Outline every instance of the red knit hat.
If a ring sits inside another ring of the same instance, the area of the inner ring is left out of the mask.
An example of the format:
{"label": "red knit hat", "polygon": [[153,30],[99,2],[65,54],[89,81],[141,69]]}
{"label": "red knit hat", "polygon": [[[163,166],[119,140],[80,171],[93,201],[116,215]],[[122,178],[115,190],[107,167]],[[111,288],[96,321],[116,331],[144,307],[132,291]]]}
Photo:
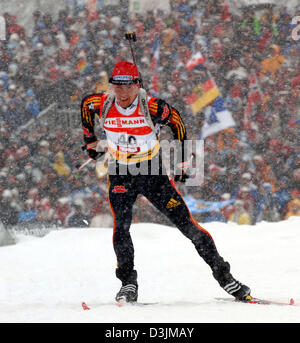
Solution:
{"label": "red knit hat", "polygon": [[112,76],[109,80],[110,83],[115,84],[126,84],[139,83],[140,81],[138,70],[136,65],[130,62],[124,61],[119,61],[115,66],[113,70]]}

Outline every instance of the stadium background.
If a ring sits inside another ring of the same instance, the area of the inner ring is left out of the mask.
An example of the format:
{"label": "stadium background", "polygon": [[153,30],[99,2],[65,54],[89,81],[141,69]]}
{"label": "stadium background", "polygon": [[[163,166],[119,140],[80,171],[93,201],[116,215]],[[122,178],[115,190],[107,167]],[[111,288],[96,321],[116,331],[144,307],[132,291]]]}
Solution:
{"label": "stadium background", "polygon": [[[94,3],[96,11],[91,11],[93,1],[41,1],[1,1],[0,13],[7,20],[7,40],[1,42],[0,87],[0,122],[1,138],[0,185],[2,221],[16,230],[23,228],[34,232],[42,227],[68,226],[67,219],[75,210],[87,214],[92,227],[111,226],[112,222],[107,202],[106,173],[105,165],[88,165],[80,174],[76,173],[75,165],[86,160],[86,155],[81,151],[82,141],[79,110],[81,98],[86,94],[107,89],[107,79],[113,65],[120,59],[131,59],[123,33],[133,29],[137,34],[136,54],[146,89],[154,95],[158,94],[181,111],[187,126],[190,139],[199,139],[206,118],[203,108],[195,114],[186,100],[199,82],[195,70],[186,69],[191,57],[200,52],[205,59],[204,66],[214,80],[234,121],[234,126],[218,131],[205,139],[205,178],[203,186],[190,189],[178,185],[197,220],[201,222],[216,221],[234,221],[240,224],[254,224],[262,220],[277,221],[300,215],[299,193],[300,165],[299,139],[300,117],[299,108],[300,62],[299,43],[291,38],[292,18],[300,14],[295,0],[274,6],[271,2],[203,1],[182,0],[163,2],[164,9],[155,4],[155,10],[147,9],[133,1],[116,3],[101,1]],[[152,222],[168,224],[144,198],[139,198],[135,209],[134,222]],[[155,59],[155,53],[159,47],[159,59]],[[164,131],[162,136],[168,138],[168,132]]]}

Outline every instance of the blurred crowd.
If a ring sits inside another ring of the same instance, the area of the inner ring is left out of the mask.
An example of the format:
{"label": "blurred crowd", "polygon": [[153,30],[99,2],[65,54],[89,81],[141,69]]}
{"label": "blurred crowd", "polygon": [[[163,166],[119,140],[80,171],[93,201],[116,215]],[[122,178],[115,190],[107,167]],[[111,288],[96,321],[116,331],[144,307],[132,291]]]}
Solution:
{"label": "blurred crowd", "polygon": [[[1,219],[5,224],[52,223],[63,226],[112,226],[107,197],[105,160],[97,164],[91,163],[78,173],[75,166],[87,158],[81,149],[83,143],[81,128],[75,130],[57,125],[55,130],[39,122],[38,115],[55,101],[59,108],[76,108],[80,116],[80,103],[84,95],[107,90],[110,72],[115,63],[124,59],[131,60],[131,54],[123,33],[129,30],[135,31],[137,36],[135,51],[144,86],[152,95],[161,97],[180,111],[186,125],[189,139],[199,139],[204,120],[204,113],[193,114],[186,100],[197,83],[196,73],[186,68],[187,63],[194,54],[201,52],[205,59],[205,65],[214,79],[235,122],[235,126],[205,138],[204,181],[200,187],[177,186],[183,195],[193,198],[201,209],[203,201],[219,202],[226,201],[227,205],[216,211],[193,213],[198,221],[233,221],[239,224],[254,224],[262,220],[277,221],[300,215],[300,151],[299,147],[300,121],[300,42],[292,39],[292,18],[300,14],[300,8],[289,11],[283,4],[246,8],[237,13],[224,1],[214,0],[172,0],[170,14],[160,10],[139,14],[130,14],[125,0],[120,7],[112,8],[98,5],[97,11],[92,12],[82,4],[61,9],[57,17],[35,10],[31,16],[35,26],[30,36],[13,13],[5,13],[7,41],[0,41],[0,175]],[[140,197],[135,208],[134,222],[151,221],[166,223],[146,199]],[[153,67],[154,47],[159,41],[159,58],[157,66]],[[21,127],[33,118],[37,119],[34,126]],[[169,135],[167,129],[163,134],[163,139]],[[259,100],[253,101],[255,94]]]}

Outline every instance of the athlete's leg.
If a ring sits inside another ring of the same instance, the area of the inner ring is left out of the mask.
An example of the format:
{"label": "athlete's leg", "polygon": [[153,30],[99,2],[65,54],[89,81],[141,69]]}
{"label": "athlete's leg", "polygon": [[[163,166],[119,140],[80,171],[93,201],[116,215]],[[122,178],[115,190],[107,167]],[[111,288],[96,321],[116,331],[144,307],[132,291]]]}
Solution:
{"label": "athlete's leg", "polygon": [[149,180],[150,187],[144,187],[144,194],[153,204],[153,205],[169,218],[186,237],[190,239],[194,245],[198,253],[211,268],[214,277],[224,290],[241,300],[250,293],[250,289],[233,278],[230,272],[230,265],[219,254],[215,244],[211,235],[194,220],[189,211],[181,195],[176,189],[174,182],[173,184],[165,174],[160,176],[153,176]]}
{"label": "athlete's leg", "polygon": [[136,282],[136,272],[134,271],[134,248],[130,233],[130,227],[132,219],[132,208],[137,196],[137,189],[133,186],[132,177],[127,175],[115,175],[113,176],[109,176],[109,201],[114,221],[113,236],[113,245],[117,260],[116,276],[123,282],[121,284],[132,283],[134,278]]}
{"label": "athlete's leg", "polygon": [[215,265],[220,258],[213,240],[210,234],[195,221],[191,215],[181,195],[172,184],[167,175],[161,175],[157,176],[149,176],[149,181],[150,187],[144,187],[143,194],[155,207],[168,217],[171,222],[188,238],[192,241],[201,257],[211,266]]}

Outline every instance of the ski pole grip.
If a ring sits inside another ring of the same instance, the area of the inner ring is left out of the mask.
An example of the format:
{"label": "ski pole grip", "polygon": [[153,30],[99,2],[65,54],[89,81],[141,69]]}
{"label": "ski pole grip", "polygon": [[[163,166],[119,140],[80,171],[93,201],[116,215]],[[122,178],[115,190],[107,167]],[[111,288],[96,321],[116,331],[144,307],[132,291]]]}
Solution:
{"label": "ski pole grip", "polygon": [[137,38],[136,40],[136,33],[132,31],[129,31],[125,33],[125,38],[128,40],[133,40],[131,41],[136,42]]}

